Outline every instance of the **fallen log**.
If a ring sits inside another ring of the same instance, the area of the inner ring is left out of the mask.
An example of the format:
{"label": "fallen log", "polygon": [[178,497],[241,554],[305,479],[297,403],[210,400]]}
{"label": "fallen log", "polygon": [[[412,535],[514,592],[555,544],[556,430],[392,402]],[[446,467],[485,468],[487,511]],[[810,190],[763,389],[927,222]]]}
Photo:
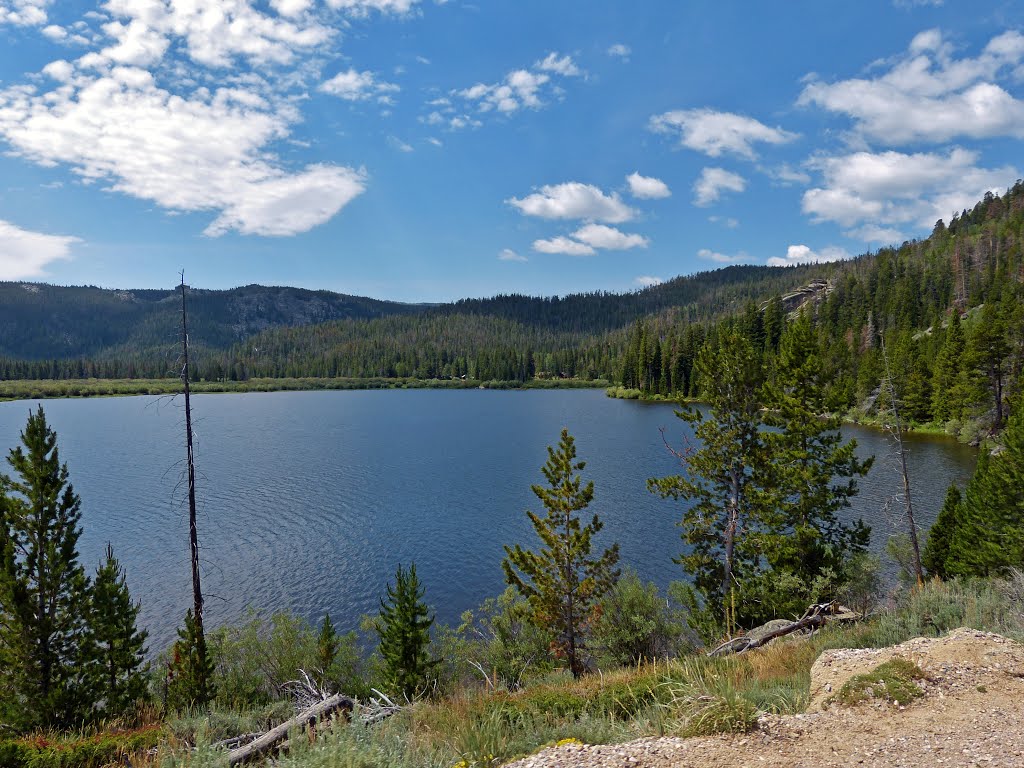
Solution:
{"label": "fallen log", "polygon": [[842,621],[860,618],[860,615],[834,602],[811,605],[800,619],[764,633],[747,635],[731,639],[723,643],[707,654],[712,657],[734,653],[739,654],[765,645],[777,638],[800,631],[809,630],[814,631],[822,627],[829,621]]}
{"label": "fallen log", "polygon": [[279,744],[285,740],[293,729],[308,727],[323,718],[340,710],[351,713],[354,707],[354,702],[351,698],[338,694],[317,703],[290,720],[281,724],[249,743],[229,752],[228,759],[229,766],[236,766],[263,755],[277,748]]}

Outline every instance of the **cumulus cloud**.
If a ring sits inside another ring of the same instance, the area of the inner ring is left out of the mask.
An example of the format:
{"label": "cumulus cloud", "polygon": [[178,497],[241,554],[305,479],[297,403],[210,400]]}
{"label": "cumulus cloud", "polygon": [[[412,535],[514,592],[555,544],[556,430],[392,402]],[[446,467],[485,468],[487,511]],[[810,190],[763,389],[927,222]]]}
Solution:
{"label": "cumulus cloud", "polygon": [[934,153],[906,154],[894,151],[874,153],[865,151],[840,156],[816,158],[811,165],[822,174],[822,184],[806,191],[802,200],[802,210],[818,221],[830,221],[848,229],[846,234],[869,242],[902,240],[900,228],[929,229],[938,218],[948,219],[952,214],[972,205],[987,192],[1000,192],[1020,175],[1013,166],[994,169],[977,167],[978,152],[955,148],[946,154]]}
{"label": "cumulus cloud", "polygon": [[716,167],[707,167],[702,170],[700,178],[696,181],[693,188],[695,193],[694,204],[703,207],[718,201],[724,192],[743,192],[746,188],[746,180],[738,174]]}
{"label": "cumulus cloud", "polygon": [[494,113],[508,115],[523,109],[538,110],[547,105],[545,98],[560,93],[552,76],[561,78],[579,76],[583,73],[570,56],[553,52],[534,64],[532,69],[519,69],[511,71],[499,82],[490,84],[479,82],[472,86],[452,91],[448,97],[431,100],[427,105],[435,108],[421,121],[434,125],[444,125],[453,130],[481,125],[479,121],[465,114],[466,110],[453,103],[453,99],[458,100],[481,113]]}
{"label": "cumulus cloud", "polygon": [[29,231],[0,219],[0,280],[17,280],[41,277],[46,275],[45,268],[54,261],[71,259],[71,246],[83,241],[76,237],[51,235]]}
{"label": "cumulus cloud", "polygon": [[407,15],[418,4],[419,0],[327,0],[327,5],[332,8],[344,11],[355,17],[365,17],[375,11],[384,14]]}
{"label": "cumulus cloud", "polygon": [[636,172],[627,176],[631,196],[641,199],[659,199],[669,197],[671,193],[670,189],[664,181],[653,177],[646,177]]}
{"label": "cumulus cloud", "polygon": [[773,128],[747,116],[704,108],[700,109],[670,111],[650,118],[650,129],[656,132],[677,135],[681,146],[715,157],[730,153],[749,159],[755,159],[754,145],[760,143],[778,145],[793,141],[799,135],[779,128]]}
{"label": "cumulus cloud", "polygon": [[769,266],[788,266],[802,264],[832,262],[852,258],[852,255],[842,248],[837,246],[828,246],[817,252],[804,245],[789,245],[785,257],[770,257],[767,262]]}
{"label": "cumulus cloud", "polygon": [[697,255],[701,259],[713,261],[717,263],[728,263],[749,262],[751,259],[745,252],[741,251],[734,255],[729,255],[706,248],[698,250]]}
{"label": "cumulus cloud", "polygon": [[575,231],[572,235],[574,239],[594,248],[612,250],[626,250],[638,247],[647,247],[649,240],[638,234],[628,234],[621,231],[616,228],[598,224],[588,224]]}
{"label": "cumulus cloud", "polygon": [[42,26],[47,20],[46,8],[51,4],[51,0],[0,0],[0,24],[10,24],[14,26]]}
{"label": "cumulus cloud", "polygon": [[567,182],[562,184],[542,186],[539,191],[522,198],[511,198],[505,201],[526,215],[547,219],[574,219],[606,222],[614,224],[632,220],[637,212],[628,206],[614,193],[607,195],[597,187],[577,182]]}
{"label": "cumulus cloud", "polygon": [[149,0],[107,0],[104,9],[118,19],[103,26],[104,31],[115,43],[86,60],[95,67],[111,62],[143,66],[158,60],[167,50],[171,37],[183,40],[185,50],[193,61],[211,67],[228,67],[237,56],[256,64],[285,64],[293,61],[296,50],[310,50],[330,39],[335,32],[310,17],[294,20],[260,12],[247,0],[217,0],[213,2],[191,3],[178,2],[166,3]]}
{"label": "cumulus cloud", "polygon": [[617,57],[627,61],[631,53],[631,48],[627,45],[620,43],[616,43],[609,47],[606,52],[610,56]]}
{"label": "cumulus cloud", "polygon": [[1024,102],[1010,94],[996,81],[1007,78],[1019,78],[1024,57],[1024,33],[1009,31],[992,38],[977,57],[956,58],[953,49],[938,30],[925,30],[912,40],[906,52],[886,71],[873,78],[856,78],[829,83],[814,79],[806,85],[798,100],[799,105],[813,105],[853,118],[855,133],[890,144],[902,145],[920,142],[944,142],[959,137],[981,138],[1004,137],[1024,138]]}
{"label": "cumulus cloud", "polygon": [[346,71],[340,72],[320,85],[318,90],[350,101],[361,101],[376,97],[379,102],[390,103],[391,99],[390,94],[400,90],[398,85],[378,80],[372,72],[366,71],[360,72],[352,67]]}
{"label": "cumulus cloud", "polygon": [[555,52],[551,52],[544,59],[535,63],[534,68],[544,71],[552,72],[566,77],[581,76],[583,72],[568,55],[560,56]]}
{"label": "cumulus cloud", "polygon": [[539,239],[534,241],[532,245],[533,249],[539,252],[553,254],[563,254],[575,256],[579,256],[592,255],[596,252],[594,248],[584,243],[562,236],[558,236],[550,239]]}
{"label": "cumulus cloud", "polygon": [[738,219],[731,217],[724,217],[713,215],[707,219],[712,223],[716,223],[726,227],[726,228],[733,229],[738,228],[739,224]]}
{"label": "cumulus cloud", "polygon": [[647,288],[662,284],[664,281],[662,278],[654,276],[643,275],[635,278],[634,281],[635,284],[644,288]]}
{"label": "cumulus cloud", "polygon": [[266,146],[285,137],[297,116],[289,107],[274,108],[254,92],[226,87],[210,93],[201,90],[187,99],[158,87],[149,71],[132,67],[114,67],[104,76],[77,75],[51,92],[38,93],[33,87],[17,86],[0,91],[0,136],[7,141],[13,154],[45,166],[68,164],[85,183],[104,182],[109,189],[153,202],[172,211],[211,211],[218,214],[205,233],[215,236],[233,229],[245,234],[286,235],[303,232],[328,220],[365,189],[365,173],[348,167],[320,164],[295,172],[286,171]]}
{"label": "cumulus cloud", "polygon": [[529,260],[526,256],[518,254],[517,252],[509,248],[505,248],[500,251],[497,258],[502,261],[517,262],[526,262]]}

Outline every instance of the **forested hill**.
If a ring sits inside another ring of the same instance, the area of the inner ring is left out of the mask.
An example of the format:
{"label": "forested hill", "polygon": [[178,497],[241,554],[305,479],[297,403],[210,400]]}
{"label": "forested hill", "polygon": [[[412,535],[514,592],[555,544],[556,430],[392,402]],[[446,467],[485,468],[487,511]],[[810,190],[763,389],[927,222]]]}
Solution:
{"label": "forested hill", "polygon": [[[1008,394],[1018,383],[1024,364],[1024,181],[1002,196],[988,195],[972,208],[936,224],[930,236],[844,262],[783,268],[734,266],[681,278],[627,294],[595,293],[548,299],[509,295],[436,306],[399,304],[294,289],[249,287],[226,291],[190,291],[196,378],[207,380],[296,377],[467,379],[524,383],[533,379],[606,379],[644,394],[701,396],[701,384],[692,374],[696,354],[715,339],[721,323],[738,324],[763,356],[769,373],[786,316],[799,304],[812,300],[819,341],[830,365],[834,400],[839,408],[870,408],[884,370],[883,343],[888,347],[913,421],[1001,423]],[[0,379],[153,378],[170,376],[178,335],[178,297],[171,291],[120,292],[0,283]]]}
{"label": "forested hill", "polygon": [[[36,283],[0,282],[0,356],[28,360],[59,360],[107,356],[115,350],[129,354],[172,344],[180,337],[180,294],[175,290],[113,290],[90,287],[61,287]],[[226,348],[244,338],[273,327],[309,325],[346,318],[362,319],[420,311],[420,306],[296,288],[251,285],[223,291],[189,290],[190,335],[197,347]]]}
{"label": "forested hill", "polygon": [[[319,291],[253,285],[224,291],[189,289],[190,337],[199,350],[227,350],[271,329],[310,327],[285,336],[294,340],[304,336],[313,341],[323,335],[315,326],[340,321],[360,321],[399,315],[425,316],[422,324],[443,333],[444,317],[457,325],[469,318],[493,318],[578,336],[618,329],[643,316],[672,308],[680,310],[687,321],[703,321],[742,306],[745,299],[765,297],[794,287],[821,271],[817,266],[782,269],[753,266],[736,266],[679,278],[657,286],[625,294],[591,293],[546,298],[506,295],[439,305],[405,304]],[[180,339],[180,294],[175,290],[113,290],[90,287],[62,287],[31,283],[0,283],[0,357],[25,360],[126,359],[146,360]],[[264,348],[273,345],[273,340],[251,345]]]}

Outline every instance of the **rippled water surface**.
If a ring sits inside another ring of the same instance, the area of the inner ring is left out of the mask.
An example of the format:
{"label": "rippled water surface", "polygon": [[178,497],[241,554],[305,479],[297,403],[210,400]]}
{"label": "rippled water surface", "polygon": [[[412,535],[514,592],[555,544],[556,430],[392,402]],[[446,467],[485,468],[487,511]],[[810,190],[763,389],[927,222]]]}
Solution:
{"label": "rippled water surface", "polygon": [[[623,562],[663,586],[682,574],[671,558],[679,553],[678,504],[648,494],[646,478],[676,472],[678,464],[665,448],[659,428],[678,445],[686,428],[669,406],[607,399],[601,391],[391,391],[258,393],[194,396],[201,539],[209,624],[238,619],[251,606],[264,610],[288,609],[315,621],[328,611],[339,628],[356,628],[360,614],[373,612],[398,563],[414,562],[440,621],[450,621],[504,587],[500,565],[503,544],[534,545],[535,536],[523,510],[541,510],[529,487],[543,480],[539,470],[563,426],[570,428],[596,490],[593,508],[607,523],[596,543],[620,542]],[[182,494],[183,420],[180,402],[157,398],[128,398],[45,401],[44,406],[83,504],[82,559],[93,568],[109,540],[126,569],[133,596],[143,604],[141,620],[150,630],[153,649],[164,648],[191,602],[186,514]],[[912,439],[910,463],[920,524],[931,524],[950,482],[965,483],[974,467],[976,451],[945,439]],[[885,501],[901,487],[885,435],[871,429],[843,428],[860,443],[860,453],[880,456],[850,514],[863,517],[874,529],[873,546],[880,549],[893,530],[884,513]],[[0,403],[0,448],[13,447],[33,403]]]}

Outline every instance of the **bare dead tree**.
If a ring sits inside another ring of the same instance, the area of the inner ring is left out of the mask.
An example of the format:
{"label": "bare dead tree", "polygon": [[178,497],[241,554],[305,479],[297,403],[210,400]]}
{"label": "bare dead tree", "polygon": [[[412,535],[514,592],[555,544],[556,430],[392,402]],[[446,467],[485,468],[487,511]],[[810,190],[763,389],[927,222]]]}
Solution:
{"label": "bare dead tree", "polygon": [[887,389],[893,418],[891,422],[885,423],[885,427],[895,439],[900,465],[904,491],[904,509],[913,555],[914,574],[918,587],[924,583],[924,574],[921,562],[921,557],[916,524],[914,518],[910,482],[906,459],[906,451],[904,443],[904,432],[899,412],[899,405],[885,344],[883,337],[881,347],[886,375],[882,386]]}
{"label": "bare dead tree", "polygon": [[189,515],[189,529],[193,594],[194,604],[193,608],[196,631],[196,644],[199,657],[199,673],[203,678],[200,682],[200,690],[207,691],[208,683],[205,677],[208,666],[203,617],[204,602],[201,585],[196,513],[195,470],[190,396],[189,341],[187,320],[186,287],[182,270],[180,283],[182,324],[181,338],[183,361],[180,378],[182,382],[184,398],[187,456],[187,472]]}

